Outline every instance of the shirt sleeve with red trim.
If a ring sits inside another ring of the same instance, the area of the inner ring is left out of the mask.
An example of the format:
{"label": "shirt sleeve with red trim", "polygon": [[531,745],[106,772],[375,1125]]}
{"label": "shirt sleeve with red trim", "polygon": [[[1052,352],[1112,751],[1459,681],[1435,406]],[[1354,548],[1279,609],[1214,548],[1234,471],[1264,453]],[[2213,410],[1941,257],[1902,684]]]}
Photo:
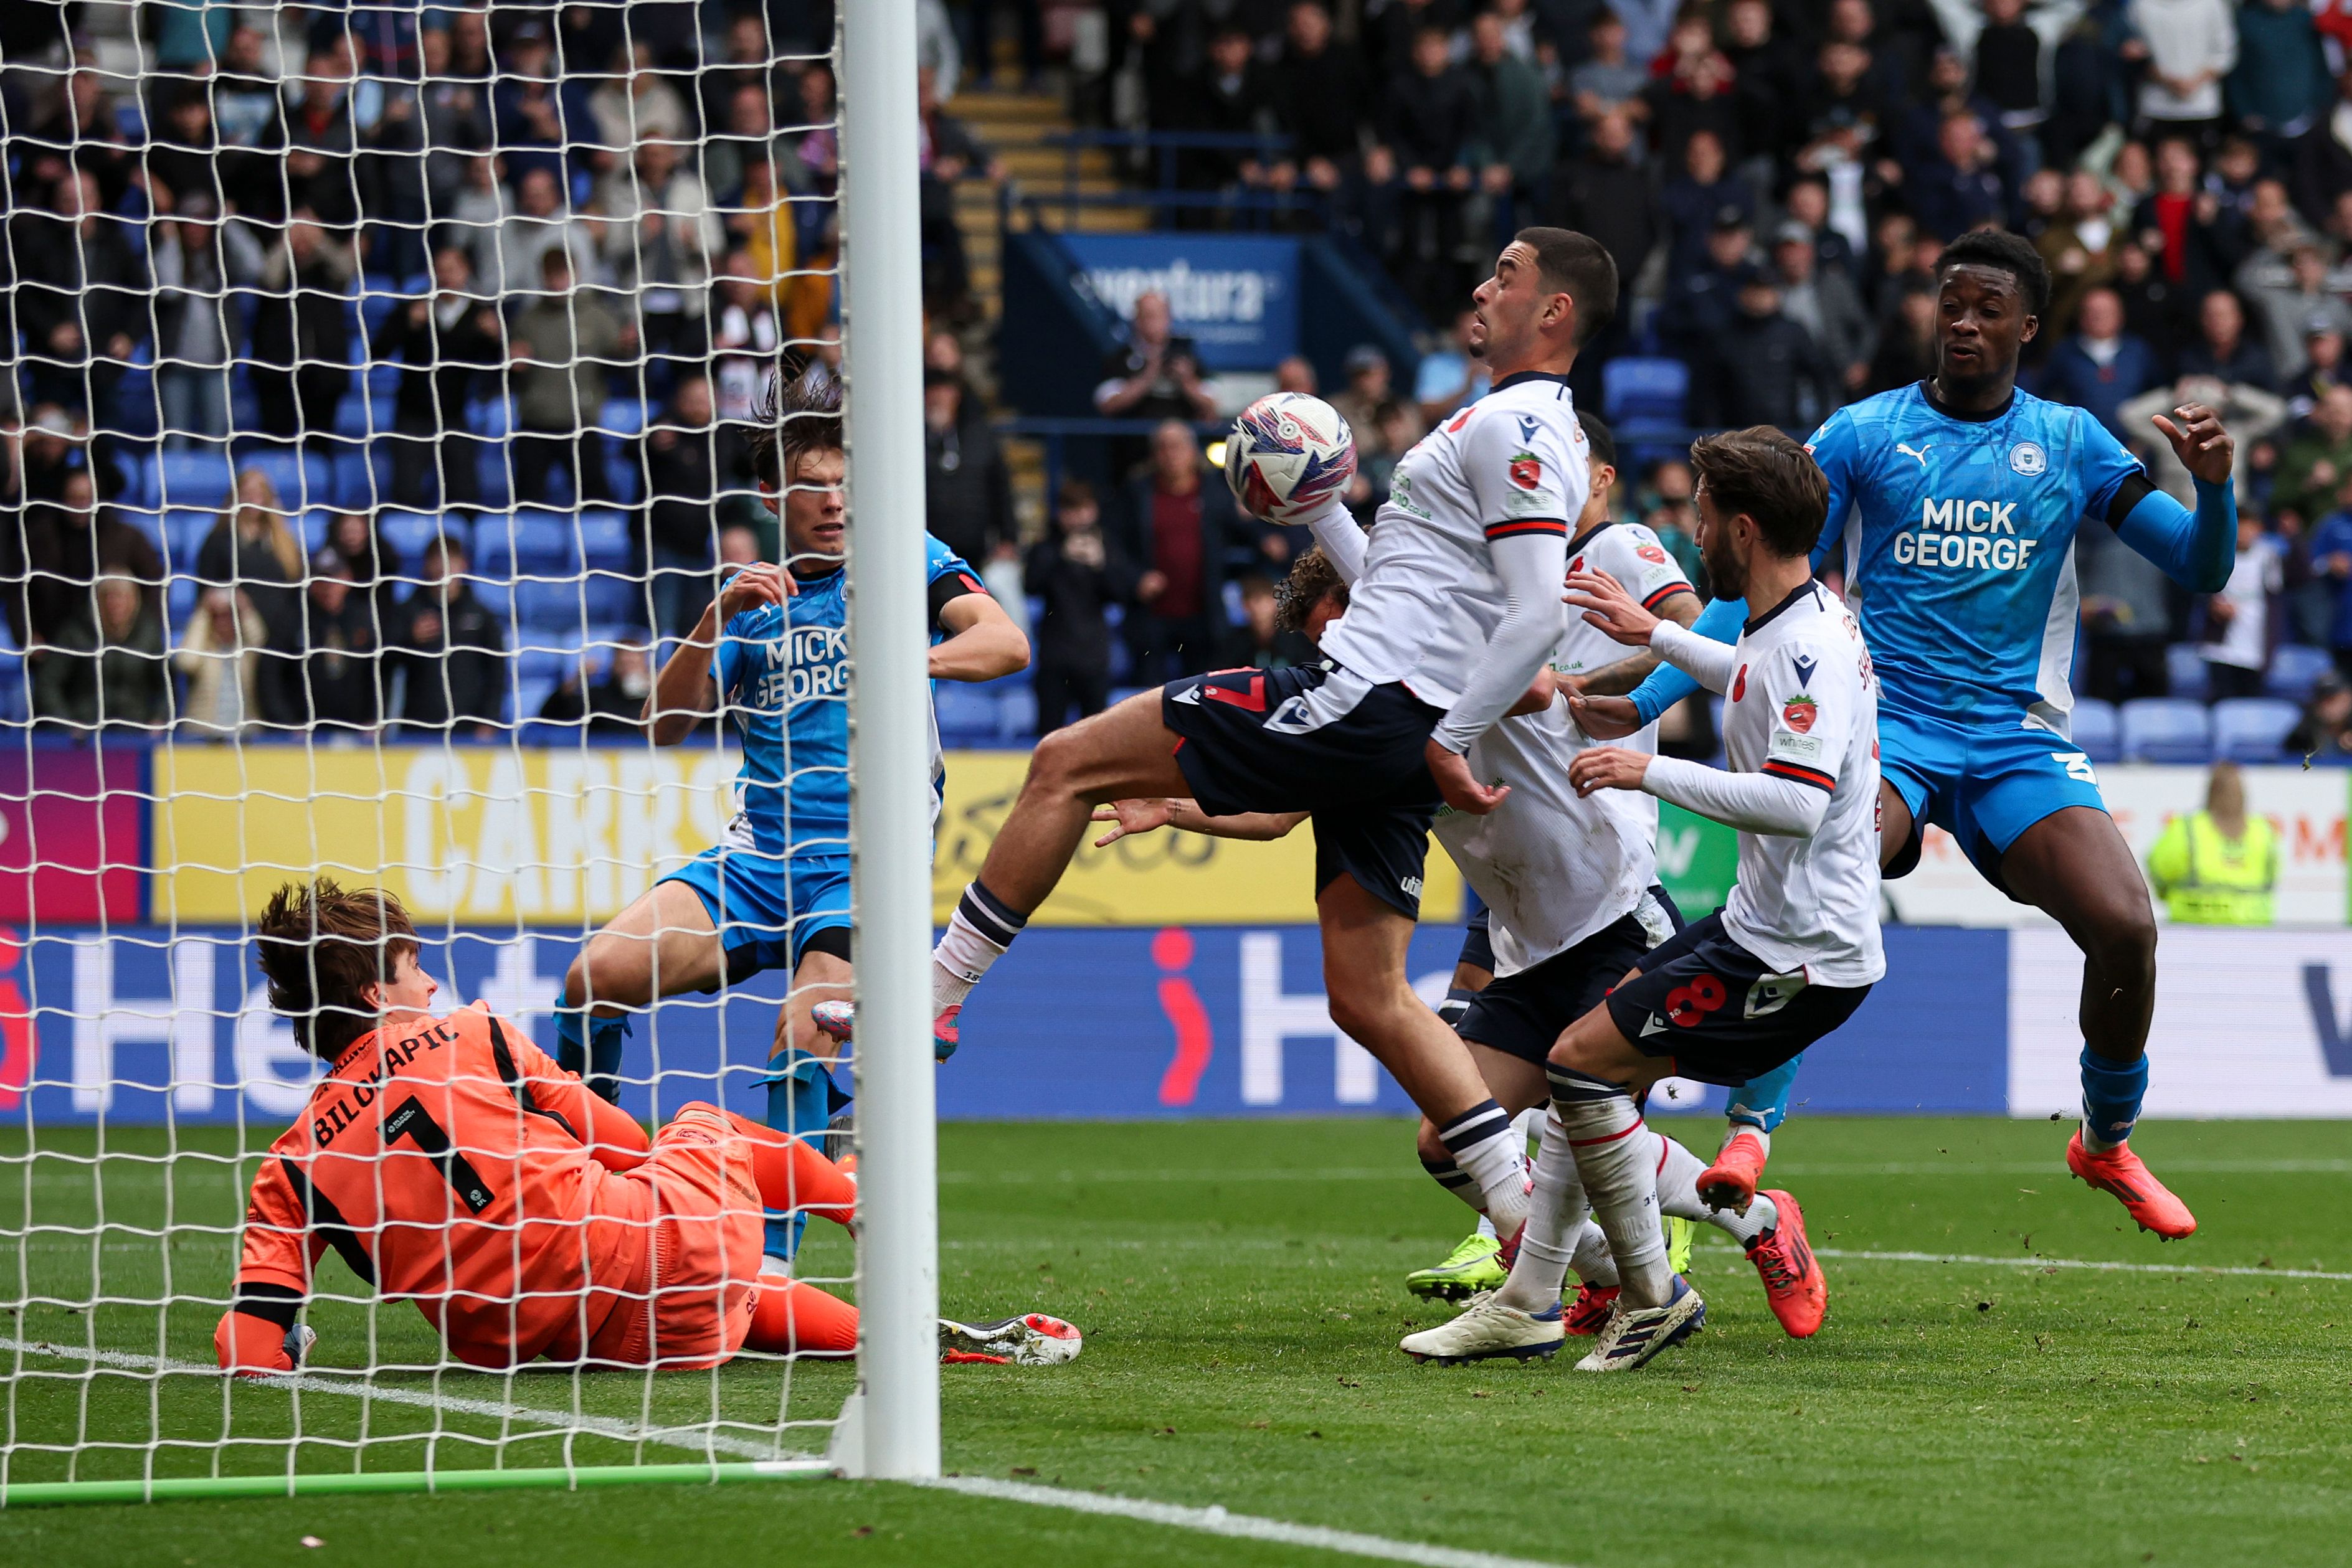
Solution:
{"label": "shirt sleeve with red trim", "polygon": [[1750,673],[1751,685],[1760,682],[1770,703],[1771,727],[1760,772],[1828,792],[1833,791],[1853,747],[1857,720],[1864,705],[1855,647],[1841,649],[1822,643],[1793,642],[1774,649]]}
{"label": "shirt sleeve with red trim", "polygon": [[929,595],[928,609],[933,636],[945,636],[946,630],[940,622],[940,615],[949,602],[970,594],[988,595],[988,591],[977,570],[935,538],[927,537]]}
{"label": "shirt sleeve with red trim", "polygon": [[1645,609],[1654,612],[1677,593],[1696,593],[1677,561],[1651,529],[1641,524],[1626,523],[1611,531],[1623,536],[1620,548],[1627,559],[1629,575],[1621,576],[1621,580]]}
{"label": "shirt sleeve with red trim", "polygon": [[1487,539],[1554,536],[1565,540],[1583,509],[1590,491],[1588,444],[1567,397],[1559,398],[1555,418],[1522,404],[1478,405],[1458,438],[1459,459]]}

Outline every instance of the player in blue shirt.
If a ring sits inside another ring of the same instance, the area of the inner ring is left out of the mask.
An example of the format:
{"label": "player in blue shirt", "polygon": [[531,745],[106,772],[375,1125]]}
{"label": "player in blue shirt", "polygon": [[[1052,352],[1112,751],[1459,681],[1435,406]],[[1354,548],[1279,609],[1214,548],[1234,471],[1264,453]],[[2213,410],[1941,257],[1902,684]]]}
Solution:
{"label": "player in blue shirt", "polygon": [[[1930,381],[1869,398],[1833,413],[1808,444],[1831,483],[1830,517],[1846,521],[1816,552],[1817,569],[1835,549],[1879,675],[1883,859],[1889,877],[1916,865],[1922,823],[1943,826],[1994,886],[2054,917],[2086,956],[2082,999],[2084,1119],[2066,1155],[2073,1174],[2117,1197],[2139,1224],[2167,1239],[2190,1234],[2196,1220],[2127,1146],[2147,1080],[2144,1048],[2154,1005],[2156,925],[2141,869],[2104,807],[2090,760],[2067,739],[2078,601],[2072,550],[2078,524],[2101,523],[2195,593],[2219,591],[2232,568],[2236,530],[2231,440],[2210,408],[2190,403],[2154,422],[2196,480],[2194,511],[2152,486],[2139,464],[2089,414],[2015,390],[2020,348],[2035,335],[2050,288],[2046,267],[2029,243],[2009,233],[1973,232],[1946,247],[1939,267],[1939,370]],[[1716,1171],[1728,1197],[1751,1186],[1767,1144],[1735,1151],[1743,1131],[1769,1133],[1785,1109],[1794,1062],[1735,1096],[1735,1129]],[[1572,697],[1590,731],[1604,736],[1645,721],[1694,689],[1687,676],[1662,667],[1629,699]],[[1731,642],[1748,612],[1737,601],[1712,605],[1695,628]]]}
{"label": "player in blue shirt", "polygon": [[[803,1136],[822,1134],[833,1109],[831,1067],[840,1045],[811,1020],[814,1005],[850,995],[851,967],[847,691],[850,673],[845,634],[844,457],[837,383],[817,390],[804,380],[782,390],[753,436],[753,464],[763,502],[780,517],[786,566],[760,562],[736,572],[659,672],[645,709],[656,745],[673,746],[705,729],[714,711],[730,718],[743,741],[739,811],[722,841],[658,883],[591,939],[571,967],[558,1019],[558,1061],[615,1100],[629,1011],[684,992],[710,992],[770,969],[789,969],[794,977],[771,1047],[768,1124]],[[1026,667],[1029,644],[968,565],[936,539],[928,539],[932,678],[980,682]],[[801,1217],[770,1216],[767,1251],[772,1260],[790,1260]],[[942,772],[935,731],[932,763],[935,806]]]}

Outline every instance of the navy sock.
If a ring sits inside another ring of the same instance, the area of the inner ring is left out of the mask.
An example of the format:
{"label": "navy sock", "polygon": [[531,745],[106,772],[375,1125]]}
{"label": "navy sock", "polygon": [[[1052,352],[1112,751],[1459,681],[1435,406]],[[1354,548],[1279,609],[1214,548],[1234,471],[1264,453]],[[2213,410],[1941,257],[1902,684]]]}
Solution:
{"label": "navy sock", "polygon": [[583,1077],[589,1087],[610,1103],[618,1103],[621,1090],[620,1076],[626,1040],[630,1031],[630,1019],[625,1015],[607,1018],[591,1017],[588,1026],[587,1071]]}
{"label": "navy sock", "polygon": [[555,1013],[556,1028],[556,1047],[554,1058],[559,1067],[577,1076],[585,1077],[588,1066],[588,1053],[583,1024],[583,1013],[582,1009],[560,1007]]}
{"label": "navy sock", "polygon": [[1769,1134],[1785,1119],[1795,1078],[1804,1056],[1801,1053],[1780,1066],[1749,1081],[1733,1094],[1726,1114],[1731,1123],[1753,1127]]}
{"label": "navy sock", "polygon": [[2086,1046],[2080,1057],[2084,1112],[2082,1130],[2086,1143],[2095,1153],[2127,1142],[2137,1118],[2147,1087],[2148,1070],[2145,1055],[2126,1065],[2098,1055]]}
{"label": "navy sock", "polygon": [[[790,1050],[772,1061],[767,1085],[767,1126],[815,1145],[825,1132],[834,1108],[835,1092],[829,1064],[806,1053]],[[795,1256],[806,1222],[806,1213],[770,1211],[766,1218],[764,1251],[769,1255],[790,1259]]]}

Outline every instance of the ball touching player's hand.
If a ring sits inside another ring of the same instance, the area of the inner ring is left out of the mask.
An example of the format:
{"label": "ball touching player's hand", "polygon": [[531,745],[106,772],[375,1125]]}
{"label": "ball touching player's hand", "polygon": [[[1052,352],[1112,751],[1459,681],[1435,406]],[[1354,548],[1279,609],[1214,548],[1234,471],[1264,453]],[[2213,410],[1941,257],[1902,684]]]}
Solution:
{"label": "ball touching player's hand", "polygon": [[1579,693],[1570,693],[1568,699],[1571,717],[1582,732],[1591,739],[1602,741],[1622,739],[1631,736],[1643,727],[1639,712],[1631,697],[1614,696],[1590,697]]}
{"label": "ball touching player's hand", "polygon": [[1140,835],[1165,826],[1174,818],[1175,801],[1167,798],[1142,798],[1119,800],[1095,806],[1091,821],[1116,824],[1107,833],[1094,841],[1094,847],[1105,848],[1125,837]]}
{"label": "ball touching player's hand", "polygon": [[2153,423],[2170,443],[2179,459],[2194,477],[2213,485],[2228,481],[2233,464],[2234,444],[2215,411],[2203,403],[2191,402],[2179,405],[2174,412],[2178,423],[2160,414],[2154,417]]}
{"label": "ball touching player's hand", "polygon": [[1426,743],[1424,755],[1426,765],[1445,802],[1454,809],[1474,815],[1486,815],[1497,808],[1511,792],[1509,786],[1483,784],[1473,775],[1464,756],[1447,748],[1434,737]]}
{"label": "ball touching player's hand", "polygon": [[1570,781],[1580,797],[1586,797],[1601,789],[1641,789],[1651,758],[1648,753],[1615,747],[1601,747],[1580,752],[1570,765]]}
{"label": "ball touching player's hand", "polygon": [[1602,572],[1580,571],[1568,574],[1563,601],[1583,612],[1583,620],[1618,642],[1635,646],[1647,646],[1660,619],[1643,608],[1616,579]]}

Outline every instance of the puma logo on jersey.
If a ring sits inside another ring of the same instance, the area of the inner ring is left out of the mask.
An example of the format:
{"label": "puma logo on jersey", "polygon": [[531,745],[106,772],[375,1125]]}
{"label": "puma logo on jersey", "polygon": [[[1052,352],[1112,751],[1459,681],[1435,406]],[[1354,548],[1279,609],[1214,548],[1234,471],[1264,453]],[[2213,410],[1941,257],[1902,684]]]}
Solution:
{"label": "puma logo on jersey", "polygon": [[1913,456],[1918,461],[1923,469],[1927,464],[1927,454],[1932,447],[1932,444],[1926,444],[1916,449],[1906,444],[1897,443],[1895,449],[1898,454]]}

